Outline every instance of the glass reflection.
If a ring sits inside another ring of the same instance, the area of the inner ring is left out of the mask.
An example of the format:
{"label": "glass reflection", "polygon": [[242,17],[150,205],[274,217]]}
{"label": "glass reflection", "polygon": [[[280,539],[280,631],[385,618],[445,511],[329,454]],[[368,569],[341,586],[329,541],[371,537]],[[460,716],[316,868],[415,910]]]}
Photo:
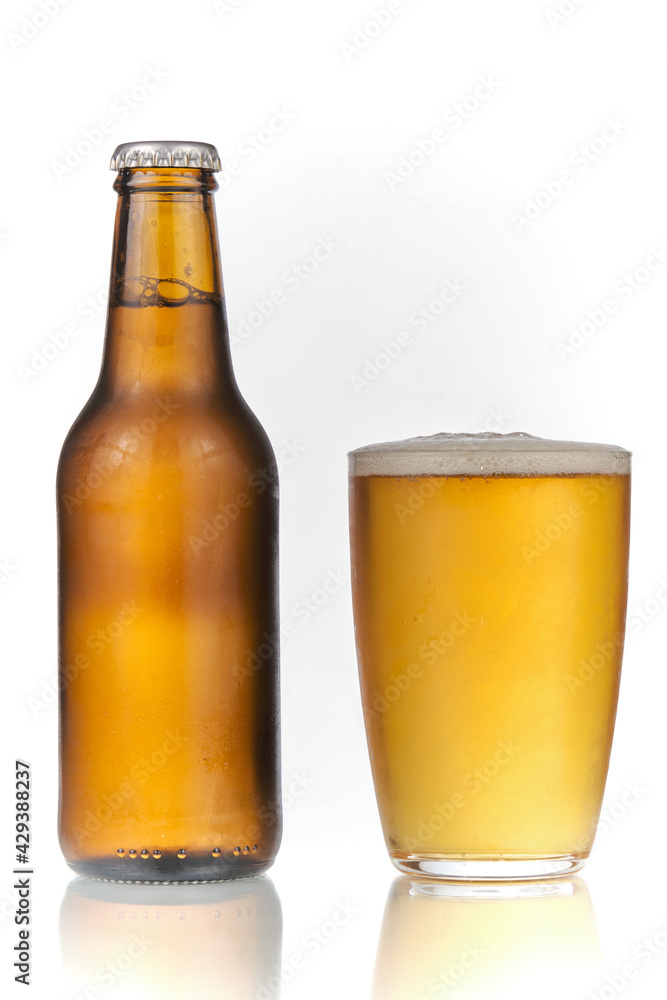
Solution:
{"label": "glass reflection", "polygon": [[263,876],[224,883],[161,886],[112,883],[77,878],[68,885],[60,910],[60,942],[69,1000],[115,998],[145,1000],[195,997],[199,1000],[246,1000],[260,995],[267,1000],[277,1000],[280,994],[276,973],[281,964],[282,916],[280,901],[272,882]]}
{"label": "glass reflection", "polygon": [[371,1000],[434,1000],[442,997],[471,1000],[518,1000],[524,996],[544,1000],[577,996],[600,975],[601,955],[594,910],[586,884],[579,878],[507,884],[469,884],[435,883],[403,876],[392,883],[385,911],[378,948]]}

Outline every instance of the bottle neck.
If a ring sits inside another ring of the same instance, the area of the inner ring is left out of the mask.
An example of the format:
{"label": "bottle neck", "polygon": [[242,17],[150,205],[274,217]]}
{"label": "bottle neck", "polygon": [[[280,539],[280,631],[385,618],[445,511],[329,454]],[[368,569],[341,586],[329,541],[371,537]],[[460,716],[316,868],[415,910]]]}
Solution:
{"label": "bottle neck", "polygon": [[231,364],[213,197],[217,185],[211,172],[184,168],[134,168],[120,171],[114,186],[119,195],[116,215],[107,327],[100,385],[107,394],[143,393],[204,393],[235,386]]}

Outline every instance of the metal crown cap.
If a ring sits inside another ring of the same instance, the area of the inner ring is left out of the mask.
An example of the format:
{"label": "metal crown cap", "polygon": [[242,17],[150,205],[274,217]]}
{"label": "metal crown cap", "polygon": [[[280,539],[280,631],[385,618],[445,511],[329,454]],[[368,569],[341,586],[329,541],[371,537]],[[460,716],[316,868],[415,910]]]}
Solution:
{"label": "metal crown cap", "polygon": [[209,143],[166,141],[146,141],[134,143],[124,143],[117,146],[111,158],[110,169],[115,170],[148,167],[189,167],[214,171],[221,171],[221,164],[217,148]]}

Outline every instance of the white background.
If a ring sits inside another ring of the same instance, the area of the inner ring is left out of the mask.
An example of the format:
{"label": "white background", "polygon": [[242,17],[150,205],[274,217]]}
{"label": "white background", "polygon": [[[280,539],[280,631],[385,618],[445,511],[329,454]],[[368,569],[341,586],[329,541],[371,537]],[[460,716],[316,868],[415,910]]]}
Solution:
{"label": "white background", "polygon": [[[285,996],[390,997],[370,990],[382,912],[392,877],[377,819],[359,706],[348,577],[346,450],[368,442],[446,430],[522,430],[545,436],[614,442],[635,453],[629,631],[620,708],[606,800],[609,823],[584,874],[596,915],[596,945],[564,990],[567,943],[558,951],[558,921],[535,918],[533,939],[508,949],[502,963],[482,963],[447,996],[506,996],[540,995],[657,997],[667,977],[665,839],[664,602],[667,598],[664,499],[664,325],[667,264],[664,13],[657,1],[583,0],[538,0],[373,0],[219,0],[114,0],[10,0],[0,14],[3,105],[0,228],[3,328],[4,478],[0,584],[5,659],[0,771],[3,806],[0,845],[0,978],[11,983],[13,971],[11,782],[15,757],[31,760],[34,785],[34,997],[83,997],[81,977],[94,996],[166,996],[177,975],[149,956],[109,986],[72,968],[72,950],[59,942],[58,911],[70,876],[57,847],[55,535],[54,478],[60,443],[96,381],[100,363],[115,200],[107,160],[118,142],[159,138],[209,140],[238,172],[221,176],[217,204],[234,363],[240,387],[277,448],[300,452],[282,471],[282,608],[297,630],[283,647],[283,761],[286,788],[298,774],[307,788],[287,801],[285,846],[272,874],[284,913],[283,962],[303,950],[303,939],[350,899],[358,911],[282,990]],[[189,970],[193,996],[246,996],[248,989],[204,977],[200,936],[178,939],[169,946]],[[323,238],[336,247],[299,288],[285,278]],[[438,296],[448,280],[464,290],[420,331],[409,319]],[[286,292],[285,301],[244,339],[239,326],[276,287]],[[332,572],[347,579],[307,621],[303,604]],[[401,1000],[439,994],[415,973],[413,987],[394,987]],[[445,970],[456,960],[444,937],[428,961]],[[388,366],[381,352],[404,330],[412,339]],[[77,331],[63,347],[43,349],[72,322]],[[482,939],[507,917],[486,908]],[[659,941],[650,962],[637,949],[645,938]],[[98,298],[93,319],[82,318],[87,297]],[[616,970],[627,962],[636,975],[626,983]]]}

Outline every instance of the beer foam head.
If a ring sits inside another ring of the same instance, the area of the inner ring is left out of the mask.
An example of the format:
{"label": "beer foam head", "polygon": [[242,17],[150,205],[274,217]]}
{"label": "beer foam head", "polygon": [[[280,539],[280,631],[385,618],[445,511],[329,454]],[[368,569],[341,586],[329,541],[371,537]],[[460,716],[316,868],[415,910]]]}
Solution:
{"label": "beer foam head", "polygon": [[631,452],[617,446],[604,444],[549,440],[520,432],[507,434],[488,433],[468,434],[441,433],[430,436],[375,444],[359,448],[349,453],[349,471],[352,476],[430,476],[439,475],[488,477],[509,476],[626,475],[630,473]]}

